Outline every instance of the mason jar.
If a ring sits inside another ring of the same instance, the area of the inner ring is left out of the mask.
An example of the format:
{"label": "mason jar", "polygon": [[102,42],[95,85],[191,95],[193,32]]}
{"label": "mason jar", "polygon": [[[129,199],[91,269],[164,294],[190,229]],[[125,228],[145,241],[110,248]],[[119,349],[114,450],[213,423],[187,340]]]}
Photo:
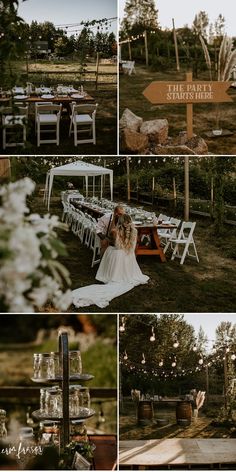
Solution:
{"label": "mason jar", "polygon": [[82,364],[81,355],[79,350],[75,351],[69,351],[69,372],[70,376],[74,376],[82,373]]}

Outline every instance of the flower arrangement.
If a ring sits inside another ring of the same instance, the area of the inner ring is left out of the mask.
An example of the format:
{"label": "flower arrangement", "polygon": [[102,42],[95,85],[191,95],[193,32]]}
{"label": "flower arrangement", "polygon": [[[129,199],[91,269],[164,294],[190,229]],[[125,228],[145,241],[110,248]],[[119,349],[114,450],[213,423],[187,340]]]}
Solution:
{"label": "flower arrangement", "polygon": [[25,178],[16,182],[3,186],[0,190],[0,197],[2,205],[0,207],[0,311],[11,313],[29,313],[42,310],[46,303],[50,303],[60,311],[65,311],[71,303],[71,291],[65,287],[70,286],[70,278],[67,269],[57,260],[58,256],[66,254],[64,245],[58,238],[55,228],[67,228],[59,220],[57,216],[31,214],[26,201],[27,196],[32,194],[36,185],[30,178]]}

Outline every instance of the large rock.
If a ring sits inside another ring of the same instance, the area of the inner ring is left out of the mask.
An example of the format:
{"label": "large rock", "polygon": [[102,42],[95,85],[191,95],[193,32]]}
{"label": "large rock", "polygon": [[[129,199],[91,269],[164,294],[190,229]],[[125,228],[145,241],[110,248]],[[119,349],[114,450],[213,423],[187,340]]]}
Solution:
{"label": "large rock", "polygon": [[168,138],[168,121],[165,119],[155,119],[157,120],[152,120],[143,122],[140,128],[140,132],[148,137],[151,142],[155,142],[157,144],[164,144],[167,142]]}
{"label": "large rock", "polygon": [[121,150],[126,152],[130,152],[138,154],[145,152],[148,147],[148,137],[144,135],[130,130],[131,129],[125,128],[127,129],[124,129],[121,135]]}
{"label": "large rock", "polygon": [[172,145],[160,146],[162,145],[157,145],[154,150],[154,154],[157,155],[178,155],[176,156],[185,155],[195,155],[195,152],[185,145],[175,145],[177,146]]}
{"label": "large rock", "polygon": [[187,146],[194,151],[195,154],[202,155],[208,154],[208,146],[205,140],[201,137],[194,134],[192,138],[188,140],[187,134],[188,133],[184,131],[179,133],[179,141],[181,145],[185,145]]}
{"label": "large rock", "polygon": [[136,132],[140,130],[140,126],[142,125],[143,121],[143,119],[134,114],[132,111],[127,108],[126,108],[123,113],[119,123],[119,126],[121,130],[127,128],[128,128],[131,130]]}

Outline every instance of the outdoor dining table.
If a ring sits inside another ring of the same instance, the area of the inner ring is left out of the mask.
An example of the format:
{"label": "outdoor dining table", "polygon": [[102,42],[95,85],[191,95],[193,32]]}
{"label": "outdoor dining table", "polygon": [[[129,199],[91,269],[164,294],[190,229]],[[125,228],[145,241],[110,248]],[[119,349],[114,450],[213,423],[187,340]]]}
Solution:
{"label": "outdoor dining table", "polygon": [[[158,234],[158,229],[172,229],[176,226],[166,223],[161,223],[157,224],[146,222],[137,225],[134,220],[134,224],[138,232],[137,243],[135,251],[136,256],[144,255],[145,256],[160,256],[161,262],[165,262],[166,258],[161,245],[160,238]],[[92,216],[97,219],[104,215],[106,211],[75,199],[71,200],[71,202],[75,207],[79,208],[83,211],[85,211]],[[143,244],[143,239],[146,235],[147,239],[147,245]]]}
{"label": "outdoor dining table", "polygon": [[[70,103],[75,102],[78,104],[87,104],[94,103],[95,99],[91,95],[87,94],[82,97],[76,97],[77,94],[67,95],[58,94],[52,97],[49,94],[48,98],[44,96],[31,94],[31,95],[21,99],[18,95],[17,101],[28,104],[33,104],[43,102],[47,102],[55,104],[62,104],[70,113]],[[0,97],[0,105],[5,105],[7,106],[14,97],[10,96],[6,97]]]}

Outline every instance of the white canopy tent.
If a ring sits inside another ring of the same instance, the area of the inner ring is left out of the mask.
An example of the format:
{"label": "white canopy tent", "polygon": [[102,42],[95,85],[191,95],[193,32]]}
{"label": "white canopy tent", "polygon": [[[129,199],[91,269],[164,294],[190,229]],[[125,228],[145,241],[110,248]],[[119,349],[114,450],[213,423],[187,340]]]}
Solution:
{"label": "white canopy tent", "polygon": [[81,176],[85,178],[86,196],[88,196],[88,192],[89,178],[92,178],[93,186],[93,197],[95,190],[95,178],[100,175],[101,189],[101,199],[103,194],[103,176],[109,175],[110,179],[110,192],[111,200],[113,200],[113,171],[104,167],[95,165],[79,160],[78,161],[70,163],[57,167],[50,169],[47,174],[46,178],[45,193],[45,202],[50,208],[50,200],[53,186],[54,176]]}

